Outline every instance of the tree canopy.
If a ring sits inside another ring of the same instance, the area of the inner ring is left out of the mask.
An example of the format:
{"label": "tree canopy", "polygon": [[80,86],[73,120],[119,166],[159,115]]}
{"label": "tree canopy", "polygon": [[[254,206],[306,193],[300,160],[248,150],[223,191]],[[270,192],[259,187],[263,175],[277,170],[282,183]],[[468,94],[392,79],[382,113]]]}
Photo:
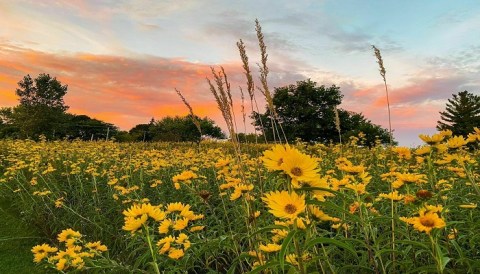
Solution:
{"label": "tree canopy", "polygon": [[[201,140],[202,136],[193,122],[191,114],[183,117],[178,116],[172,117],[168,116],[160,120],[154,122],[149,131],[150,131],[153,141],[164,141],[183,142],[187,141],[198,142]],[[225,136],[219,127],[210,119],[206,117],[202,118],[196,117],[200,124],[202,134],[214,138],[225,138]]]}
{"label": "tree canopy", "polygon": [[473,131],[473,128],[480,126],[480,96],[472,94],[467,91],[463,91],[456,94],[452,94],[453,98],[449,99],[445,110],[440,112],[441,117],[437,124],[437,130],[451,130],[454,135],[459,135],[466,136]]}
{"label": "tree canopy", "polygon": [[26,75],[18,84],[19,88],[16,89],[16,94],[20,97],[19,101],[21,106],[28,107],[42,106],[63,111],[65,111],[69,108],[65,104],[63,98],[67,94],[68,85],[62,85],[54,76],[53,78],[48,74],[43,73],[33,80],[30,75]]}
{"label": "tree canopy", "polygon": [[65,112],[68,108],[63,99],[67,92],[68,86],[63,84],[58,80],[48,74],[41,74],[33,80],[30,75],[24,76],[22,80],[18,83],[18,87],[15,92],[19,97],[19,105],[11,108],[4,108],[0,109],[0,138],[18,138],[22,139],[26,138],[37,139],[41,134],[51,140],[63,138],[89,140],[94,139],[96,140],[114,136],[118,133],[118,128],[112,124],[106,123],[97,119],[93,119],[85,115],[76,115]]}
{"label": "tree canopy", "polygon": [[[340,88],[334,85],[327,87],[323,85],[317,87],[317,83],[309,80],[299,81],[296,84],[274,89],[273,100],[274,110],[281,125],[281,129],[275,129],[272,125],[273,120],[272,110],[268,110],[264,113],[254,113],[252,118],[257,129],[264,128],[267,139],[272,140],[274,136],[273,132],[285,133],[286,138],[291,141],[299,138],[305,141],[312,141],[326,143],[331,141],[338,142],[340,138],[335,123],[335,110],[341,103],[343,96],[340,91]],[[362,131],[372,145],[376,137],[384,143],[388,142],[388,131],[378,126],[373,124],[361,114],[339,109],[339,116],[341,133],[346,138]]]}

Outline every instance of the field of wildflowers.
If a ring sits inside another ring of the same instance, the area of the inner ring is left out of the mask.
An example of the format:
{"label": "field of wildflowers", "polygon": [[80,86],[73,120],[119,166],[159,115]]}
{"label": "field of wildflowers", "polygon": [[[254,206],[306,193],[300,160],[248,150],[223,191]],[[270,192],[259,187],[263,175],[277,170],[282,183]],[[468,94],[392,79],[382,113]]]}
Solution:
{"label": "field of wildflowers", "polygon": [[39,267],[52,272],[127,273],[425,273],[478,273],[480,269],[480,215],[479,152],[480,130],[476,129],[467,138],[452,136],[447,130],[431,136],[419,136],[426,144],[415,149],[379,145],[372,148],[362,147],[362,136],[351,138],[347,144],[337,145],[279,144],[275,145],[202,142],[198,145],[175,143],[144,143],[128,144],[109,142],[56,141],[52,142],[0,140],[0,195],[18,209],[19,217],[36,226],[46,238],[31,248],[32,259]]}

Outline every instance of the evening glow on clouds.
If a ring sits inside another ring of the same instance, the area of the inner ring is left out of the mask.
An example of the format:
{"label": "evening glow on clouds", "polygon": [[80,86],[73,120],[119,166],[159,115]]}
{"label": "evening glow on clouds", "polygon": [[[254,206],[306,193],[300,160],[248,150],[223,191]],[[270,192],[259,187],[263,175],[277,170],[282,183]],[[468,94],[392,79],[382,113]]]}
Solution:
{"label": "evening glow on clouds", "polygon": [[84,114],[112,123],[127,131],[136,124],[170,115],[184,115],[188,112],[173,89],[181,90],[198,116],[208,116],[224,128],[224,123],[205,79],[210,76],[210,67],[223,66],[231,81],[237,104],[236,109],[240,111],[240,94],[238,86],[246,87],[236,43],[241,38],[245,43],[253,70],[259,60],[254,21],[257,17],[261,23],[269,56],[269,84],[272,89],[310,78],[320,84],[339,86],[344,97],[341,108],[362,113],[374,123],[388,127],[385,93],[371,45],[375,45],[382,51],[390,94],[394,135],[401,145],[419,145],[418,133],[432,134],[440,113],[453,93],[465,90],[480,95],[480,40],[478,33],[480,26],[480,4],[477,0],[441,1],[326,1],[238,1],[182,0],[94,1],[0,0],[0,106],[13,106],[19,103],[14,90],[25,74],[35,77],[40,73],[48,73],[69,86],[65,101],[71,113]]}

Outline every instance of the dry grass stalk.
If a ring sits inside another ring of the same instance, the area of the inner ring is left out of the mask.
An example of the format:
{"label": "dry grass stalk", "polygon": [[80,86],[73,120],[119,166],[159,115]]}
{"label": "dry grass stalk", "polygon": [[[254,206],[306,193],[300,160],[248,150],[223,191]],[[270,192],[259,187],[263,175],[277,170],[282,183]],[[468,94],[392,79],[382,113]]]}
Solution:
{"label": "dry grass stalk", "polygon": [[[240,39],[237,43],[237,47],[238,47],[243,66],[244,72],[247,82],[247,90],[249,95],[251,108],[251,112],[253,115],[254,111],[254,104],[256,107],[259,114],[259,110],[257,102],[255,96],[255,86],[249,64],[249,59],[247,54],[246,51],[244,42]],[[265,140],[265,142],[267,142],[262,121],[260,120],[262,134]],[[257,139],[257,131],[257,130],[255,127],[255,135]],[[243,92],[241,88],[242,96],[243,96]],[[242,98],[242,105],[243,103],[243,97]],[[256,139],[256,143],[259,141]]]}
{"label": "dry grass stalk", "polygon": [[241,38],[239,42],[237,42],[237,46],[239,50],[241,59],[243,64],[243,67],[247,81],[247,90],[249,94],[251,102],[254,98],[254,83],[252,75],[250,69],[248,61],[248,55],[247,57],[245,46]]}
{"label": "dry grass stalk", "polygon": [[260,49],[261,53],[261,66],[259,63],[260,73],[260,79],[262,86],[263,89],[259,89],[265,97],[270,110],[273,113],[275,113],[272,97],[268,87],[267,77],[269,72],[269,69],[267,65],[268,55],[266,51],[266,46],[264,42],[264,38],[260,24],[258,20],[258,19],[255,20],[256,26],[256,31]]}
{"label": "dry grass stalk", "polygon": [[256,26],[256,32],[258,40],[261,53],[261,66],[259,63],[260,75],[260,80],[263,87],[259,89],[265,97],[268,105],[268,108],[271,114],[271,121],[274,140],[276,143],[275,136],[278,136],[280,143],[281,141],[281,136],[278,130],[277,125],[280,129],[283,135],[285,142],[288,143],[285,133],[282,126],[279,122],[278,116],[274,107],[273,98],[270,92],[268,85],[267,78],[269,71],[269,69],[267,65],[268,55],[266,51],[266,46],[264,40],[264,36],[258,19],[255,20]]}
{"label": "dry grass stalk", "polygon": [[241,110],[242,114],[243,122],[244,127],[245,141],[247,141],[246,136],[247,135],[246,130],[246,120],[245,103],[245,99],[243,89],[240,87],[239,87],[241,95]]}
{"label": "dry grass stalk", "polygon": [[379,64],[379,72],[383,79],[385,88],[387,103],[388,112],[389,130],[390,147],[391,146],[393,145],[393,139],[391,123],[391,117],[390,108],[389,97],[386,79],[386,72],[380,50],[373,45],[372,46],[375,55],[377,59],[377,63]]}
{"label": "dry grass stalk", "polygon": [[337,107],[334,108],[335,118],[335,125],[339,135],[339,141],[341,145],[342,143],[341,133],[340,122],[339,113]]}
{"label": "dry grass stalk", "polygon": [[207,78],[207,81],[210,87],[210,89],[216,100],[218,106],[226,123],[231,137],[234,142],[236,141],[235,126],[234,118],[233,113],[233,104],[231,95],[230,90],[230,85],[227,80],[223,67],[222,66],[221,71],[217,72],[212,66],[211,68],[212,72],[216,86]]}
{"label": "dry grass stalk", "polygon": [[195,116],[193,110],[191,106],[185,98],[180,91],[175,88],[176,93],[177,93],[185,105],[187,107],[192,118],[192,120],[194,124],[198,130],[200,134],[200,136],[202,135],[201,126],[199,121],[197,118],[197,116]]}

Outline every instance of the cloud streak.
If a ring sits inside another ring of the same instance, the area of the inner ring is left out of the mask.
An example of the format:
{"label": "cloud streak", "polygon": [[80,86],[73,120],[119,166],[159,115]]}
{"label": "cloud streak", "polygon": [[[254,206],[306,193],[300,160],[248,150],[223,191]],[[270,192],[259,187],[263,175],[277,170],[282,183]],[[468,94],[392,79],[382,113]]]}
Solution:
{"label": "cloud streak", "polygon": [[[34,77],[40,73],[48,73],[54,76],[64,84],[68,84],[69,90],[65,98],[66,104],[70,106],[70,112],[85,114],[119,125],[123,129],[128,129],[139,123],[145,123],[152,117],[159,118],[169,115],[184,115],[188,113],[181,101],[175,93],[174,88],[180,89],[198,115],[214,118],[219,125],[223,124],[220,118],[220,113],[216,108],[216,104],[206,81],[206,77],[211,77],[210,64],[193,63],[178,59],[172,59],[150,56],[140,56],[136,58],[117,56],[86,54],[55,54],[37,51],[1,43],[0,48],[0,84],[2,105],[12,105],[16,104],[15,88],[24,75],[29,74]],[[229,77],[236,102],[240,102],[238,87],[243,85],[243,73],[240,62],[222,64]],[[273,65],[271,81],[275,85],[284,85],[303,78],[300,74],[277,71]]]}

